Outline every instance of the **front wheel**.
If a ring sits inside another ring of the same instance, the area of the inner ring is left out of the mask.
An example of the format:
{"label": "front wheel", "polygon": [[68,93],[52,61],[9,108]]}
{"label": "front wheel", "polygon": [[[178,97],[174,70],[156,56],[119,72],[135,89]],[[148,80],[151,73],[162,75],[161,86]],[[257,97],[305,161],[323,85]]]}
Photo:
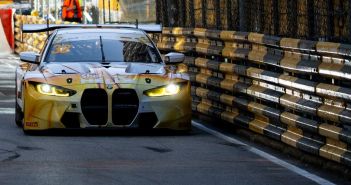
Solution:
{"label": "front wheel", "polygon": [[17,126],[19,127],[23,127],[23,119],[24,115],[19,105],[18,106],[17,97],[18,99],[17,94],[17,84],[16,82],[15,93],[15,107],[16,105],[15,110],[15,121]]}
{"label": "front wheel", "polygon": [[16,101],[15,116],[15,121],[17,126],[19,127],[23,127],[23,113],[21,109],[17,103]]}

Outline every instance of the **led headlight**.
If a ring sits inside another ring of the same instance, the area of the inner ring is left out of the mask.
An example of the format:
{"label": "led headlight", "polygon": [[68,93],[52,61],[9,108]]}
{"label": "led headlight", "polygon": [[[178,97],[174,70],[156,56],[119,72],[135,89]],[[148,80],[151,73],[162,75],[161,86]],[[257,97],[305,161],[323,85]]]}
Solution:
{"label": "led headlight", "polygon": [[76,92],[76,91],[68,89],[58,86],[51,85],[47,84],[36,84],[35,86],[37,91],[42,94],[46,95],[55,96],[66,97],[74,95]]}
{"label": "led headlight", "polygon": [[166,96],[178,94],[181,88],[181,85],[179,84],[170,84],[168,85],[152,89],[145,91],[144,92],[145,95],[152,97]]}

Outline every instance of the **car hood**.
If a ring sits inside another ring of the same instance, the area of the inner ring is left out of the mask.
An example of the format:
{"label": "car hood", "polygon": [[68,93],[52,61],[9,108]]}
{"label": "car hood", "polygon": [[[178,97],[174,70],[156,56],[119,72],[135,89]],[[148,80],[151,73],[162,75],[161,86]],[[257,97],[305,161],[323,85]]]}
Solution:
{"label": "car hood", "polygon": [[165,68],[165,65],[161,64],[133,63],[117,63],[108,65],[104,65],[100,63],[49,63],[40,67],[39,71],[41,72],[47,83],[52,84],[68,85],[87,84],[133,84],[139,84],[152,85],[156,83],[161,84],[165,83],[169,80],[172,75],[168,75]]}

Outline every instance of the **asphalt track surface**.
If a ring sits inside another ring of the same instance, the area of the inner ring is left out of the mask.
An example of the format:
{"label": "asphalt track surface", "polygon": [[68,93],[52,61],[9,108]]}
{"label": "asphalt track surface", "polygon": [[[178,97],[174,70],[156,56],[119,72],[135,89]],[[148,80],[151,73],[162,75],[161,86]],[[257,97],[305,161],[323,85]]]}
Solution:
{"label": "asphalt track surface", "polygon": [[[243,184],[258,185],[267,184],[271,185],[280,184],[288,185],[305,184],[327,184],[334,183],[347,185],[348,181],[333,175],[328,175],[327,171],[319,170],[312,167],[307,167],[303,164],[264,147],[266,155],[261,155],[252,143],[244,144],[234,135],[221,136],[212,132],[212,128],[203,129],[197,126],[188,134],[137,131],[133,130],[103,130],[77,131],[69,132],[65,131],[49,133],[38,136],[32,136],[24,135],[21,129],[16,127],[14,120],[14,81],[14,67],[18,62],[16,56],[0,57],[0,184],[42,185],[83,184],[177,184]],[[306,170],[307,175],[303,176],[288,166],[281,165],[270,158],[271,154],[298,169]],[[323,177],[321,181],[316,180],[313,176],[317,177]],[[220,130],[215,132],[221,134]],[[308,178],[311,174],[312,178]]]}

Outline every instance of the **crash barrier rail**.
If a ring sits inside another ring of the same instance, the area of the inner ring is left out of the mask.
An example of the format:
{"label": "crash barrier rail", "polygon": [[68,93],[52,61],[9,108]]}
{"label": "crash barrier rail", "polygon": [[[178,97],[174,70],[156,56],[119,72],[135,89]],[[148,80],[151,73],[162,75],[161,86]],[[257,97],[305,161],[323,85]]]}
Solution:
{"label": "crash barrier rail", "polygon": [[[197,112],[226,121],[287,144],[300,150],[351,166],[351,153],[350,149],[351,139],[351,80],[351,45],[336,43],[312,41],[277,37],[254,33],[185,28],[164,28],[161,34],[153,34],[159,49],[163,52],[176,51],[185,53],[187,57],[184,62],[187,66],[192,84],[192,109]],[[38,17],[15,15],[15,49],[17,53],[29,50],[39,52],[43,46],[46,38],[46,33],[21,33],[21,24],[45,24],[45,20]],[[62,24],[60,20],[55,24]]]}
{"label": "crash barrier rail", "polygon": [[323,157],[351,167],[351,87],[351,45],[327,42],[320,42],[271,36],[255,33],[230,31],[210,30],[199,28],[169,28],[165,27],[157,39],[157,46],[163,52],[176,51],[186,53],[185,65],[187,65],[192,85],[192,110],[225,121],[282,142],[305,152]]}

